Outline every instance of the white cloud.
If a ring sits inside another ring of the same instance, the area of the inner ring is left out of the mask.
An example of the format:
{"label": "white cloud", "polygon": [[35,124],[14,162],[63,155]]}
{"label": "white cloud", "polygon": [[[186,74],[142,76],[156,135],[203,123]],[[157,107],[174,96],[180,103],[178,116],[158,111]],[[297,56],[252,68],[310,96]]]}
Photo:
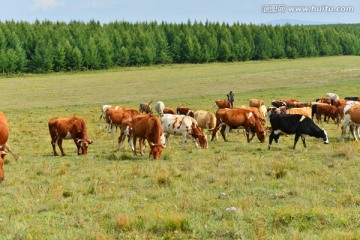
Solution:
{"label": "white cloud", "polygon": [[64,3],[57,0],[33,0],[32,3],[32,9],[35,10],[39,10],[37,9],[44,10],[45,10],[62,6],[64,5]]}

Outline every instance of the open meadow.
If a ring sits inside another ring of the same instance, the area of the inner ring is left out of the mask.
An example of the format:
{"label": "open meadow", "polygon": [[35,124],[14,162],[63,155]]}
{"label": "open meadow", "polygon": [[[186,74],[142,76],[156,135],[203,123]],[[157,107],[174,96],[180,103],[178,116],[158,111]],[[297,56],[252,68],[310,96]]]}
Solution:
{"label": "open meadow", "polygon": [[[209,149],[198,149],[189,141],[187,147],[183,146],[181,137],[170,136],[171,146],[165,149],[160,160],[148,159],[148,149],[144,156],[133,156],[127,143],[123,144],[120,151],[116,151],[119,130],[112,136],[105,136],[105,122],[99,119],[102,104],[115,104],[137,109],[140,102],[163,101],[167,107],[187,106],[195,110],[209,110],[215,113],[215,99],[222,98],[231,90],[235,93],[235,105],[248,105],[249,98],[262,98],[268,107],[272,99],[296,98],[302,101],[311,102],[329,92],[336,92],[340,97],[360,95],[360,57],[346,56],[302,59],[189,65],[173,65],[111,69],[106,71],[95,71],[0,77],[2,102],[1,110],[8,117],[10,129],[9,145],[22,158],[17,161],[9,154],[4,165],[5,179],[0,185],[0,239],[360,239],[360,144],[351,140],[339,142],[340,130],[333,122],[317,124],[326,129],[329,135],[330,144],[324,145],[321,139],[307,138],[307,150],[299,140],[296,150],[292,149],[294,136],[280,137],[280,148],[275,144],[268,150],[268,139],[261,144],[256,137],[248,144],[244,135],[231,132],[227,143],[220,138],[209,143]],[[53,157],[47,123],[51,117],[82,116],[87,124],[89,138],[95,142],[90,145],[86,156],[77,156],[74,141],[63,141],[66,156]]]}

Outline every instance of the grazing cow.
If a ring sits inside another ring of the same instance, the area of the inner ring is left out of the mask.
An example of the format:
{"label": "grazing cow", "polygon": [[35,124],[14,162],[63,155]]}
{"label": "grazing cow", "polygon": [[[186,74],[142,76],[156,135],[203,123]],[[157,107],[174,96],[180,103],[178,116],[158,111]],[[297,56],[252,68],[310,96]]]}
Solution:
{"label": "grazing cow", "polygon": [[[244,127],[248,142],[251,142],[256,132],[256,134],[260,142],[265,142],[266,133],[259,121],[255,117],[252,111],[245,109],[218,109],[216,113],[217,122],[216,127],[212,134],[212,141],[220,127],[221,129],[220,131],[224,141],[227,141],[225,134],[225,131],[227,126],[233,129],[236,129],[240,127]],[[250,130],[253,135],[250,139],[249,135]]]}
{"label": "grazing cow", "polygon": [[278,108],[285,106],[286,108],[286,103],[284,101],[280,100],[274,100],[271,102],[271,106]]}
{"label": "grazing cow", "polygon": [[162,101],[158,101],[155,106],[155,110],[156,110],[159,116],[160,116],[165,113],[163,112],[165,107],[165,105]]}
{"label": "grazing cow", "polygon": [[164,108],[163,113],[164,114],[176,114],[176,111],[170,108]]}
{"label": "grazing cow", "polygon": [[208,145],[206,137],[201,131],[195,119],[189,116],[179,115],[164,114],[161,118],[162,128],[166,140],[166,144],[169,145],[169,138],[170,134],[177,135],[183,135],[183,141],[185,146],[187,142],[187,135],[190,135],[195,141],[196,148],[199,144],[203,148],[208,148]]}
{"label": "grazing cow", "polygon": [[266,124],[266,119],[263,117],[258,108],[254,107],[238,106],[234,108],[237,109],[245,109],[251,111],[254,115],[255,118],[260,122],[262,126],[265,126]]}
{"label": "grazing cow", "polygon": [[152,99],[148,104],[144,103],[140,103],[139,106],[139,112],[142,113],[152,114],[152,110],[150,104],[152,103]]}
{"label": "grazing cow", "polygon": [[339,96],[337,94],[333,93],[327,93],[326,96],[327,97],[333,100],[335,99],[339,99]]}
{"label": "grazing cow", "polygon": [[8,151],[14,156],[16,160],[18,159],[16,155],[14,155],[7,145],[7,141],[9,136],[9,131],[8,122],[6,117],[3,112],[0,112],[0,182],[4,180],[4,171],[3,167],[4,163],[4,159],[7,154],[7,150]]}
{"label": "grazing cow", "polygon": [[[346,128],[349,124],[350,126],[350,131],[356,141],[358,141],[358,137],[360,137],[359,135],[358,129],[360,125],[360,106],[356,105],[350,106],[352,105],[349,105],[344,108],[344,119],[342,125],[342,131],[341,135],[340,140],[342,140],[346,131]],[[357,131],[358,132],[356,135],[355,131]]]}
{"label": "grazing cow", "polygon": [[194,118],[197,122],[198,126],[200,127],[202,132],[204,133],[204,129],[206,129],[210,132],[211,132],[215,129],[216,125],[216,117],[212,112],[201,110],[199,110],[194,113]]}
{"label": "grazing cow", "polygon": [[312,108],[310,107],[304,107],[300,108],[294,108],[287,110],[287,114],[300,114],[305,116],[311,118],[312,112]]}
{"label": "grazing cow", "polygon": [[250,99],[249,102],[249,106],[252,107],[260,108],[261,105],[264,105],[264,101],[261,99]]}
{"label": "grazing cow", "polygon": [[273,106],[272,106],[268,108],[267,111],[267,115],[269,116],[273,114],[286,114],[286,106],[277,107]]}
{"label": "grazing cow", "polygon": [[56,141],[63,157],[65,154],[62,147],[62,143],[63,139],[73,139],[76,145],[78,155],[86,155],[88,146],[94,142],[88,138],[87,132],[87,128],[84,120],[80,117],[72,117],[62,118],[56,117],[49,120],[48,124],[49,130],[51,137],[51,143],[55,157],[58,155],[55,148]]}
{"label": "grazing cow", "polygon": [[127,109],[123,108],[125,109],[117,109],[119,110],[112,109],[108,109],[106,112],[106,120],[107,124],[106,135],[107,137],[110,128],[111,126],[112,132],[112,136],[113,134],[113,126],[115,126],[117,127],[121,125],[123,119],[126,118],[132,117],[132,116],[140,114],[139,111],[138,111],[134,109]]}
{"label": "grazing cow", "polygon": [[279,139],[280,133],[291,134],[295,134],[294,144],[293,149],[295,149],[297,141],[301,138],[303,142],[304,148],[306,148],[305,135],[307,135],[318,138],[322,138],[325,144],[329,143],[328,137],[326,132],[324,129],[320,129],[313,121],[312,119],[299,114],[290,114],[278,115],[274,114],[270,116],[270,120],[272,131],[269,137],[269,142],[268,149],[270,150],[273,139],[279,145]]}
{"label": "grazing cow", "polygon": [[216,100],[215,101],[215,102],[219,109],[227,108],[231,108],[233,107],[230,102],[226,99],[218,99]]}
{"label": "grazing cow", "polygon": [[189,116],[193,118],[194,117],[194,113],[190,108],[179,106],[178,108],[177,106],[176,113],[179,115],[184,115]]}
{"label": "grazing cow", "polygon": [[[316,110],[316,118],[318,121],[318,123],[321,122],[321,116],[323,115],[325,116],[324,120],[328,123],[330,118],[332,118],[335,122],[336,124],[339,120],[338,110],[337,107],[330,105],[326,105],[320,104],[322,105],[317,105]],[[327,117],[327,121],[326,121],[326,117]]]}
{"label": "grazing cow", "polygon": [[356,101],[360,102],[360,97],[346,97],[344,98],[345,100]]}
{"label": "grazing cow", "polygon": [[136,141],[138,137],[139,139],[141,157],[144,153],[142,146],[146,140],[148,141],[150,148],[149,158],[158,159],[161,157],[162,151],[165,146],[161,142],[162,128],[160,120],[156,116],[145,114],[140,114],[132,117],[132,123],[133,127],[132,129],[133,135],[133,139],[134,155],[136,155]]}

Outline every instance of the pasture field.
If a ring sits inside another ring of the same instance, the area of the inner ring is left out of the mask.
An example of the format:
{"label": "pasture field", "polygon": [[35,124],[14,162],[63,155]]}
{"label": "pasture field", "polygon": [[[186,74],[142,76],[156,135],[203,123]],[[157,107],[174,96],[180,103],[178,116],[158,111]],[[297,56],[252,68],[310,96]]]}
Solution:
{"label": "pasture field", "polygon": [[[360,189],[359,180],[360,158],[360,144],[353,141],[339,142],[340,130],[333,122],[318,124],[326,129],[329,135],[330,145],[324,145],[320,139],[307,138],[307,150],[299,140],[296,150],[292,150],[294,136],[280,137],[280,147],[274,145],[269,152],[267,141],[261,144],[256,138],[249,144],[243,134],[230,133],[228,142],[218,139],[209,143],[209,149],[196,149],[193,143],[183,147],[181,137],[170,136],[171,146],[164,149],[161,160],[152,160],[145,156],[133,156],[127,144],[122,144],[121,151],[116,152],[118,131],[112,136],[105,136],[105,123],[99,119],[101,105],[106,104],[116,104],[138,109],[139,102],[163,101],[167,107],[188,106],[196,110],[201,109],[215,111],[214,99],[224,98],[231,89],[235,94],[235,105],[248,105],[248,98],[263,98],[269,106],[271,99],[294,98],[309,102],[330,92],[336,92],[340,97],[360,95],[360,57],[349,56],[303,59],[193,65],[173,65],[111,69],[106,71],[1,77],[2,93],[2,105],[1,109],[9,119],[10,131],[9,145],[21,158],[18,162],[9,154],[4,165],[5,179],[0,185],[0,239],[360,239]],[[52,116],[82,116],[87,123],[89,137],[94,141],[87,156],[77,156],[74,142],[66,140],[63,144],[66,156],[53,157],[47,122]]]}

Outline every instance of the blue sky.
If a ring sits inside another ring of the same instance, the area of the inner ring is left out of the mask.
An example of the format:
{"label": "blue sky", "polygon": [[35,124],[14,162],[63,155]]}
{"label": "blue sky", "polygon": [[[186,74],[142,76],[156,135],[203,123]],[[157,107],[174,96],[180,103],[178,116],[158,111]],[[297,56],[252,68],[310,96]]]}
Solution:
{"label": "blue sky", "polygon": [[[0,21],[12,20],[33,22],[37,19],[41,21],[46,19],[53,21],[63,21],[68,22],[72,20],[78,20],[87,22],[93,19],[105,23],[115,21],[141,22],[146,21],[162,21],[176,23],[191,21],[202,21],[235,23],[234,22],[259,24],[281,19],[294,20],[300,20],[306,23],[360,23],[360,1],[356,0],[335,1],[333,0],[314,1],[304,0],[254,0],[250,1],[232,0],[0,0]],[[350,10],[344,8],[350,6]]]}

